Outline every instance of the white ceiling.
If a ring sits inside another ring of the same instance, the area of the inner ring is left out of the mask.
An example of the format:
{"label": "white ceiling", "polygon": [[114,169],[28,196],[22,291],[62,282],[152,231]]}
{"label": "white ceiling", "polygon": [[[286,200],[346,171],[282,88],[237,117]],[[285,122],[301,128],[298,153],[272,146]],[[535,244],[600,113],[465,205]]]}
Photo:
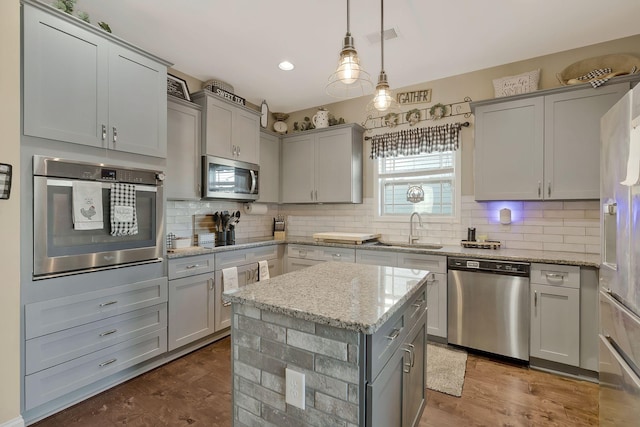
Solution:
{"label": "white ceiling", "polygon": [[[346,30],[346,0],[77,0],[76,9],[89,13],[92,22],[106,21],[116,35],[175,64],[173,68],[204,81],[214,78],[228,82],[235,87],[235,93],[256,105],[266,98],[271,111],[291,112],[337,101],[323,93],[328,77],[335,69]],[[395,28],[400,37],[385,42],[385,68],[392,89],[636,34],[640,15],[640,0],[386,0],[384,14],[385,28]],[[351,31],[364,68],[375,82],[380,71],[380,42],[373,44],[366,37],[380,31],[380,2],[373,0],[351,0]],[[276,65],[286,58],[297,66],[290,73],[279,70]]]}

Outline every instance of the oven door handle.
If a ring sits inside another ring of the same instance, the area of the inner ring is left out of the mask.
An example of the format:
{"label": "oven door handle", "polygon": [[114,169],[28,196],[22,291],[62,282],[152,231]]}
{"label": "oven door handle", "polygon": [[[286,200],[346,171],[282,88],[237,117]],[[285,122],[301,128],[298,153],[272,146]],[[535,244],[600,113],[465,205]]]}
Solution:
{"label": "oven door handle", "polygon": [[[73,187],[73,182],[75,182],[71,180],[57,179],[47,178],[46,183],[47,186],[56,187]],[[135,185],[135,191],[150,192],[157,192],[157,187],[148,185]],[[111,189],[111,182],[101,182],[103,189]]]}
{"label": "oven door handle", "polygon": [[257,178],[256,173],[254,170],[250,170],[251,179],[251,183],[250,194],[255,194],[256,189],[257,185]]}

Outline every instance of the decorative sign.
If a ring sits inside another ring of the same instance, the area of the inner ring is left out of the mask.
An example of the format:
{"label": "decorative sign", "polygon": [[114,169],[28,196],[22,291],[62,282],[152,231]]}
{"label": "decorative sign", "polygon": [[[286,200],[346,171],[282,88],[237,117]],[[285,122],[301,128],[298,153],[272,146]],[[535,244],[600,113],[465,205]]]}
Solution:
{"label": "decorative sign", "polygon": [[397,100],[399,104],[429,103],[431,99],[431,89],[421,90],[416,91],[397,93]]}
{"label": "decorative sign", "polygon": [[245,99],[234,94],[226,91],[218,87],[214,86],[212,89],[213,93],[219,96],[224,98],[241,105],[246,106]]}

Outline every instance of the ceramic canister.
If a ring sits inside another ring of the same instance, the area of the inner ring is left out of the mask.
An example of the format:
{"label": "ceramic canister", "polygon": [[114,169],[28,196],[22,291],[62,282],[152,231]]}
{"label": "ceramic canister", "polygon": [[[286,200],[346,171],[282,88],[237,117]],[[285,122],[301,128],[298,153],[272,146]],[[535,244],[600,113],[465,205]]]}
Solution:
{"label": "ceramic canister", "polygon": [[325,128],[329,126],[329,112],[326,110],[319,110],[312,118],[313,125],[317,128]]}

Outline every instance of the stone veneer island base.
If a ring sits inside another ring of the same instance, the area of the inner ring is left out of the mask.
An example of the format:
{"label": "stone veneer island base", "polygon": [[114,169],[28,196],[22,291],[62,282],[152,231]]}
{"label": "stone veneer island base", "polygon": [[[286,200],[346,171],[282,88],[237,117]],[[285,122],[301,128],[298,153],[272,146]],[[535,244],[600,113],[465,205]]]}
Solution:
{"label": "stone veneer island base", "polygon": [[[426,291],[429,271],[345,263],[324,263],[224,293],[223,299],[232,303],[232,326],[233,426],[385,426],[416,426],[424,409],[426,380]],[[305,408],[301,409],[285,401],[285,368],[302,373],[305,377]]]}

